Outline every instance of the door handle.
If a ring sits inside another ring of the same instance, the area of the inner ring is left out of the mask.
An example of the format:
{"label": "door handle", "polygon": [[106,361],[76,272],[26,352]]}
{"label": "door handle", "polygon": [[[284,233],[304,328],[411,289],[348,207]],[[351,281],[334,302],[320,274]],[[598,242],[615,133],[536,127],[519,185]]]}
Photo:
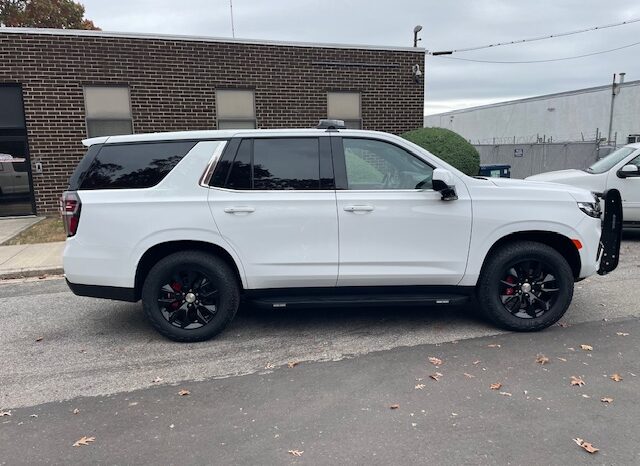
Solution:
{"label": "door handle", "polygon": [[350,206],[345,206],[344,205],[343,210],[347,212],[369,212],[374,211],[374,207],[370,205],[348,205]]}
{"label": "door handle", "polygon": [[255,208],[246,206],[242,206],[240,207],[230,207],[224,208],[224,212],[227,213],[251,213],[255,211]]}

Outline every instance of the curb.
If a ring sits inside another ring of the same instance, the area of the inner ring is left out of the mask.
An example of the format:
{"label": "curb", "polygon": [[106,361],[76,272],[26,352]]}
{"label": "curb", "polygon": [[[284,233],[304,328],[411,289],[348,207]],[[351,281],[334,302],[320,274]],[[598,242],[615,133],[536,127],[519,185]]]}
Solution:
{"label": "curb", "polygon": [[20,269],[16,269],[0,271],[0,280],[17,279],[21,278],[38,277],[44,275],[58,275],[62,276],[64,272],[62,267],[40,267],[42,268]]}

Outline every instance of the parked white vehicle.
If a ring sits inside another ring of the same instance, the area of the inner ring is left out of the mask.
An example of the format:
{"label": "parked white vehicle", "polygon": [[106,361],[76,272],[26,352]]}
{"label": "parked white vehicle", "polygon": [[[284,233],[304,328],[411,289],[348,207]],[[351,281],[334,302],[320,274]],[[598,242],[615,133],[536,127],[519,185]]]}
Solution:
{"label": "parked white vehicle", "polygon": [[640,144],[636,143],[621,147],[595,163],[585,170],[570,169],[539,174],[526,178],[528,180],[560,183],[583,188],[598,193],[614,188],[620,192],[622,198],[624,225],[640,227]]}
{"label": "parked white vehicle", "polygon": [[25,158],[16,158],[9,154],[0,153],[0,196],[18,194],[26,194],[30,193],[29,182]]}
{"label": "parked white vehicle", "polygon": [[412,304],[442,306],[461,304],[476,295],[483,312],[501,327],[522,331],[542,330],[563,316],[572,298],[574,281],[615,268],[617,260],[600,261],[603,256],[618,258],[619,236],[612,223],[602,231],[615,241],[605,241],[604,253],[600,250],[601,226],[599,204],[589,190],[553,184],[503,179],[470,178],[420,147],[392,134],[335,128],[336,123],[324,122],[318,129],[286,130],[236,130],[146,134],[94,138],[83,142],[90,147],[72,177],[61,202],[68,236],[64,253],[64,268],[69,287],[78,295],[142,302],[149,320],[161,334],[178,341],[203,341],[220,332],[233,319],[241,299],[272,308],[337,305]]}

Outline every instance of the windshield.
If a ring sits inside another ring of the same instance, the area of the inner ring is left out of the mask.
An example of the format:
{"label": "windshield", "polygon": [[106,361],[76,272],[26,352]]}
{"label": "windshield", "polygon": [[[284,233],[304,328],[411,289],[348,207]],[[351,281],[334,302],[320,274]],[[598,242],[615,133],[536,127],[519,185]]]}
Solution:
{"label": "windshield", "polygon": [[596,162],[589,167],[585,170],[589,173],[598,174],[606,172],[612,168],[629,155],[633,153],[636,149],[632,147],[623,147],[619,149],[614,151],[602,159]]}

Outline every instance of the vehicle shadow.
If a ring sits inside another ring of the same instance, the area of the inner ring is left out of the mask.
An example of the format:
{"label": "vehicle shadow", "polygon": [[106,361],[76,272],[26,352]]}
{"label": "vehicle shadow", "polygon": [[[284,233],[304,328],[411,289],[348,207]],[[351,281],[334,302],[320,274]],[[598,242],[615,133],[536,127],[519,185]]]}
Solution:
{"label": "vehicle shadow", "polygon": [[[289,335],[323,335],[328,338],[332,336],[366,334],[387,334],[408,333],[423,329],[438,334],[442,332],[455,332],[457,327],[462,331],[471,328],[491,328],[491,324],[485,321],[473,305],[444,307],[413,306],[353,307],[282,309],[274,310],[259,308],[247,303],[242,303],[235,318],[228,328],[214,340],[225,340],[237,337],[239,333],[248,338],[252,336],[268,336],[285,338]],[[135,341],[141,338],[152,340],[166,340],[154,330],[146,318],[140,304],[122,304],[115,306],[105,306],[104,311],[95,322],[94,335],[106,336],[118,334],[120,339]]]}

